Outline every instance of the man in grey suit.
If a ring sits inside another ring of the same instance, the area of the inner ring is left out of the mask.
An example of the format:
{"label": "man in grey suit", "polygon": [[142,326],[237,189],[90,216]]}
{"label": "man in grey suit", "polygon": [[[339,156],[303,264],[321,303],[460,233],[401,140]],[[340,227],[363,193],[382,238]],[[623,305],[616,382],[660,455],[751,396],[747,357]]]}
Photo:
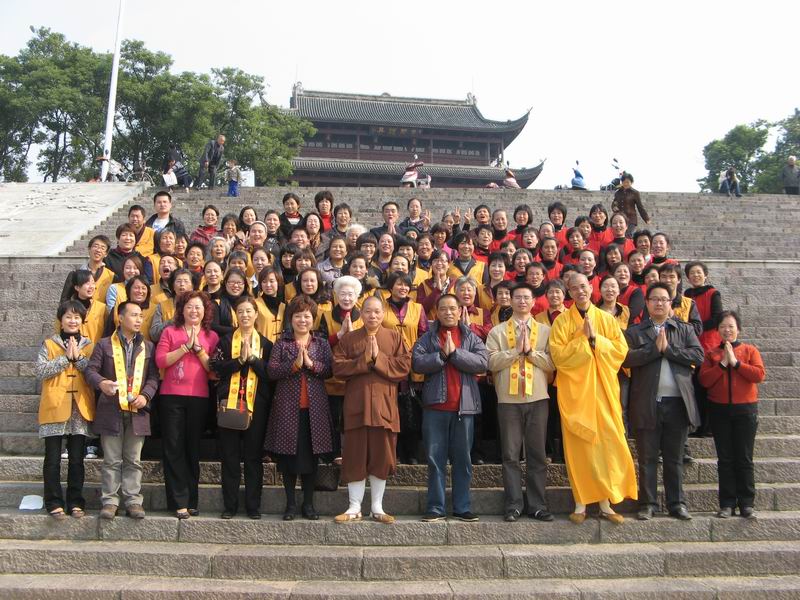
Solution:
{"label": "man in grey suit", "polygon": [[689,430],[700,426],[700,417],[695,400],[692,379],[693,370],[702,364],[704,356],[702,347],[692,326],[671,317],[671,289],[663,283],[655,283],[647,290],[646,299],[648,318],[624,332],[630,350],[622,366],[631,368],[631,377],[628,419],[636,441],[639,469],[639,520],[650,520],[657,505],[657,475],[659,452],[663,458],[663,476],[667,508],[670,516],[683,520],[690,520],[683,492],[683,449]]}
{"label": "man in grey suit", "polygon": [[221,134],[217,136],[216,140],[212,140],[207,143],[199,159],[200,166],[198,176],[193,186],[199,188],[208,177],[208,185],[209,189],[215,188],[216,173],[219,166],[222,162],[224,151],[224,146],[226,139],[224,135]]}

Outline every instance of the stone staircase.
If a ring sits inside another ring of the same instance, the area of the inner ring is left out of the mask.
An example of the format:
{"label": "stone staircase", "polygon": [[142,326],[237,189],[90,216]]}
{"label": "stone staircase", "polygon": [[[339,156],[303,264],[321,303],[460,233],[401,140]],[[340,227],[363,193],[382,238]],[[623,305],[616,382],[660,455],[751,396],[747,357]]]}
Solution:
{"label": "stone staircase", "polygon": [[[726,308],[739,308],[744,321],[743,339],[760,347],[767,367],[767,381],[760,386],[760,425],[755,447],[758,521],[718,520],[709,515],[716,507],[716,462],[712,439],[689,439],[695,463],[686,467],[687,499],[695,520],[685,523],[662,517],[644,523],[629,519],[620,527],[593,518],[576,527],[565,519],[572,506],[564,464],[548,465],[548,500],[557,517],[555,523],[502,522],[502,479],[498,465],[475,467],[472,501],[481,523],[421,523],[417,519],[425,507],[426,467],[401,465],[388,486],[384,505],[400,519],[391,527],[368,522],[338,527],[330,521],[283,523],[276,514],[283,510],[282,482],[273,465],[265,465],[264,519],[220,521],[219,464],[212,460],[201,463],[200,517],[181,522],[167,515],[157,444],[149,443],[143,490],[149,517],[140,523],[121,517],[107,524],[94,516],[58,523],[43,514],[22,514],[16,509],[23,494],[41,494],[42,445],[35,431],[39,389],[31,365],[42,338],[48,334],[64,275],[84,257],[87,235],[110,233],[125,219],[127,207],[95,227],[59,258],[0,261],[0,478],[0,598],[171,598],[545,598],[800,598],[800,340],[800,305],[797,237],[800,203],[782,196],[760,196],[734,200],[702,194],[643,194],[643,200],[653,218],[653,227],[670,233],[675,257],[707,259]],[[559,199],[569,208],[568,222],[596,202],[611,204],[605,193],[433,189],[416,193],[437,218],[446,207],[532,205],[537,221],[544,220],[547,203]],[[233,200],[212,192],[176,194],[176,212],[190,230],[197,224],[202,206],[212,201],[225,214],[251,203],[261,216],[269,208],[280,208],[283,188],[245,188],[242,197]],[[405,205],[408,189],[333,189],[337,199],[353,206],[358,223],[377,224],[382,201],[392,198]],[[316,506],[322,515],[336,515],[346,504],[346,489],[317,493]],[[86,492],[91,512],[98,507],[100,460],[87,460]],[[295,189],[309,207],[317,190]],[[205,440],[209,457],[214,453],[213,440]],[[138,201],[150,209],[150,196]]]}

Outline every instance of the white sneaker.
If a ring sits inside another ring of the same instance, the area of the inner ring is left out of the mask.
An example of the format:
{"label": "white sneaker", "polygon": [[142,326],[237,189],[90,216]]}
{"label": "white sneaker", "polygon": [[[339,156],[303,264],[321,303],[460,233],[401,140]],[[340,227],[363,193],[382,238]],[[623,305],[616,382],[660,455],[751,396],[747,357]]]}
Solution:
{"label": "white sneaker", "polygon": [[85,458],[90,459],[97,459],[98,457],[97,452],[98,448],[95,446],[87,446]]}
{"label": "white sneaker", "polygon": [[61,454],[61,458],[64,459],[68,459],[69,455],[67,450],[64,450]]}

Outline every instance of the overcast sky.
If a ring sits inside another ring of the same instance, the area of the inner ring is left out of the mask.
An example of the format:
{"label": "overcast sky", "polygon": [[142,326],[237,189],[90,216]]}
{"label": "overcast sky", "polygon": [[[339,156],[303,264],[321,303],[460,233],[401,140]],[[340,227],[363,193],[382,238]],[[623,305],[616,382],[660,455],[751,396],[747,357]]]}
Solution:
{"label": "overcast sky", "polygon": [[[294,80],[302,81],[304,89],[462,99],[472,91],[485,117],[500,120],[515,119],[532,107],[528,125],[506,152],[512,167],[533,166],[546,157],[545,170],[532,187],[548,189],[569,182],[574,159],[579,159],[590,190],[613,178],[612,156],[636,177],[636,188],[653,191],[698,191],[696,180],[704,175],[702,147],[737,124],[787,117],[800,103],[797,42],[800,38],[800,10],[794,2],[545,2],[355,2],[267,2],[259,0],[226,0],[223,4],[206,0],[126,0],[123,37],[143,40],[148,48],[172,55],[175,69],[205,72],[214,67],[234,66],[266,77],[269,101],[287,107]],[[65,34],[69,40],[103,51],[113,50],[118,0],[3,0],[0,4],[0,54],[15,55],[31,36],[29,26],[44,26]]]}

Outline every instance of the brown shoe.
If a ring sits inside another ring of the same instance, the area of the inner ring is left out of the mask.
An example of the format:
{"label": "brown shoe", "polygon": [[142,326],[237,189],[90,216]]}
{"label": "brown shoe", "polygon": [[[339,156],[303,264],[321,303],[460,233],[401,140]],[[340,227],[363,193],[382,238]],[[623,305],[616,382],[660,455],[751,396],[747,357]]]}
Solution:
{"label": "brown shoe", "polygon": [[133,504],[127,507],[126,512],[127,516],[136,519],[144,519],[146,514],[142,506],[138,504]]}
{"label": "brown shoe", "polygon": [[109,520],[113,520],[117,514],[118,506],[107,504],[102,506],[99,516],[102,519]]}
{"label": "brown shoe", "polygon": [[577,513],[573,512],[568,517],[571,522],[575,524],[582,524],[586,519],[586,512],[581,513]]}
{"label": "brown shoe", "polygon": [[393,524],[395,521],[395,517],[384,513],[372,513],[371,517],[373,521],[375,521],[384,524]]}
{"label": "brown shoe", "polygon": [[361,521],[363,513],[359,512],[354,514],[350,513],[345,513],[338,515],[334,518],[334,522],[338,524],[346,523],[351,522]]}
{"label": "brown shoe", "polygon": [[600,518],[605,519],[617,525],[624,523],[624,517],[617,513],[607,513],[601,510],[599,514]]}

